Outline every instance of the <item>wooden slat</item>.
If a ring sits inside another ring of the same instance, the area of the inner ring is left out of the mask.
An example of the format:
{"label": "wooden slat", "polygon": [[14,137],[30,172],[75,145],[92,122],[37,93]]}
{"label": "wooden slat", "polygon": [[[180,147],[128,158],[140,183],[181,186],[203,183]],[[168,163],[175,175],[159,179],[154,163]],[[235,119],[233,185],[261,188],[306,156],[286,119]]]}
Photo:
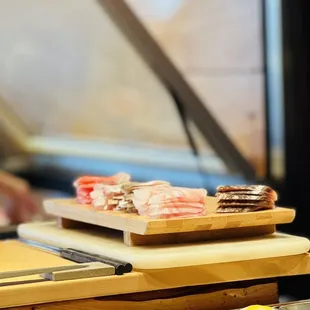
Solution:
{"label": "wooden slat", "polygon": [[[118,309],[135,310],[168,309],[175,310],[179,309],[204,310],[228,310],[258,303],[263,304],[268,304],[278,302],[278,290],[277,283],[264,283],[250,284],[242,282],[239,284],[233,284],[221,286],[205,286],[158,291],[123,295],[118,296],[89,299],[66,302],[51,303],[40,305],[38,309],[43,310],[47,309],[60,310],[71,310],[100,309],[114,310]],[[12,310],[33,310],[37,308],[31,306],[27,306],[16,308],[9,308]]]}
{"label": "wooden slat", "polygon": [[289,223],[293,221],[295,217],[295,210],[291,209],[278,207],[274,210],[263,211],[243,213],[218,214],[212,213],[216,207],[216,198],[212,197],[208,197],[206,204],[207,210],[210,214],[206,216],[182,219],[156,220],[134,214],[128,214],[118,211],[94,211],[89,206],[77,204],[73,199],[63,199],[45,200],[44,206],[47,213],[57,216],[69,219],[129,232],[144,235],[187,232],[192,231],[201,231],[222,229],[231,228],[256,226],[276,224]]}
{"label": "wooden slat", "polygon": [[124,232],[124,243],[129,246],[156,245],[188,243],[203,241],[220,240],[225,239],[240,238],[255,237],[274,233],[276,229],[274,225],[264,225],[266,226],[245,227],[203,231],[187,232],[166,234],[146,235],[141,235],[133,233],[128,232]]}
{"label": "wooden slat", "polygon": [[[222,229],[217,230],[201,231],[162,234],[144,235],[137,234],[125,231],[119,233],[123,233],[123,237],[124,243],[128,246],[140,246],[144,245],[148,246],[153,245],[161,245],[170,244],[189,243],[203,241],[220,240],[224,239],[241,238],[254,237],[272,234],[276,231],[276,225],[262,225],[264,226],[245,227]],[[70,229],[92,229],[94,225],[58,217],[57,220],[57,225],[59,228]],[[115,230],[110,232],[111,235],[115,235]],[[109,233],[109,228],[104,228],[108,234]]]}

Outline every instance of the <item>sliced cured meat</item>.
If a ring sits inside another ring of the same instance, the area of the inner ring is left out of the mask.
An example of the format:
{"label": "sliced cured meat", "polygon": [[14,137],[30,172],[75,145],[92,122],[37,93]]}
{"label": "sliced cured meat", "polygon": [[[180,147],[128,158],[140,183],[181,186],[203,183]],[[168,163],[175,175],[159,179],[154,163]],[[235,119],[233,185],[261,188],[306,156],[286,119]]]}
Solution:
{"label": "sliced cured meat", "polygon": [[232,207],[250,207],[255,206],[271,209],[273,209],[275,206],[274,202],[266,201],[259,201],[255,202],[251,201],[222,201],[218,203],[219,206],[223,206],[223,207],[227,206]]}
{"label": "sliced cured meat", "polygon": [[217,189],[217,194],[230,192],[231,193],[235,192],[239,194],[240,193],[245,194],[247,193],[253,195],[261,195],[266,194],[270,196],[270,198],[276,201],[278,199],[277,194],[271,187],[263,185],[235,185],[233,186],[218,186]]}
{"label": "sliced cured meat", "polygon": [[105,210],[112,210],[118,205],[119,199],[122,199],[123,197],[122,193],[120,191],[119,185],[112,185],[97,186],[96,184],[95,188],[97,188],[89,194],[92,200],[92,204],[96,209]]}
{"label": "sliced cured meat", "polygon": [[253,203],[249,202],[223,202],[219,203],[219,207],[228,207],[232,208],[236,207],[237,208],[242,207],[246,208],[247,207],[256,207],[268,209],[273,209],[275,204],[262,201],[262,202]]}
{"label": "sliced cured meat", "polygon": [[205,198],[208,192],[204,189],[196,189],[176,187],[158,188],[159,187],[152,188],[154,187],[146,187],[148,188],[137,189],[133,191],[135,199],[142,201],[150,203],[154,203],[177,202],[181,201],[188,202],[188,201],[193,202],[200,202],[204,203]]}
{"label": "sliced cured meat", "polygon": [[120,185],[110,185],[98,184],[94,186],[94,190],[90,193],[90,197],[94,200],[95,200],[101,197],[105,197],[109,199],[114,199],[117,197],[118,197],[122,198],[123,194],[121,190]]}
{"label": "sliced cured meat", "polygon": [[156,191],[163,189],[161,188],[171,187],[171,186],[168,182],[160,181],[151,181],[153,182],[149,182],[137,183],[139,182],[126,183],[122,184],[122,190],[126,193],[133,193],[134,190],[138,190],[149,189]]}
{"label": "sliced cured meat", "polygon": [[148,188],[143,188],[134,190],[132,200],[134,205],[138,211],[139,214],[153,218],[164,218],[183,217],[205,215],[205,198],[207,194],[207,191],[203,189],[194,189],[177,187],[155,188],[146,187]]}
{"label": "sliced cured meat", "polygon": [[97,191],[102,191],[106,194],[122,194],[123,192],[121,186],[121,184],[113,185],[109,185],[101,183],[93,185],[93,189],[94,191],[99,190]]}
{"label": "sliced cured meat", "polygon": [[216,211],[217,213],[240,212],[248,212],[262,210],[266,210],[275,208],[275,202],[277,199],[277,193],[271,188],[267,186],[261,185],[242,185],[238,186],[220,186],[217,188],[218,192],[216,194],[218,205],[219,206]]}
{"label": "sliced cured meat", "polygon": [[118,200],[113,199],[109,199],[103,196],[97,198],[92,201],[92,205],[95,209],[99,211],[102,210],[115,210],[116,207],[118,203]]}
{"label": "sliced cured meat", "polygon": [[222,193],[218,195],[217,196],[217,200],[218,202],[225,201],[254,201],[252,202],[259,201],[268,201],[273,202],[273,200],[270,196],[266,195],[252,195],[246,194],[248,195],[243,195],[227,193]]}
{"label": "sliced cured meat", "polygon": [[91,201],[91,203],[94,207],[99,209],[100,208],[104,209],[104,208],[108,206],[108,199],[106,197],[102,196],[99,196],[97,197]]}
{"label": "sliced cured meat", "polygon": [[87,190],[92,190],[97,183],[87,183],[85,184],[81,184],[76,188],[80,190],[82,189]]}
{"label": "sliced cured meat", "polygon": [[77,188],[76,191],[76,198],[78,203],[87,204],[91,204],[92,198],[91,200],[90,193],[92,189],[90,188]]}
{"label": "sliced cured meat", "polygon": [[127,193],[129,194],[125,194],[119,202],[116,208],[116,210],[128,212],[126,213],[136,213],[138,212],[135,207],[132,201],[133,195],[132,193]]}
{"label": "sliced cured meat", "polygon": [[[167,187],[171,187],[170,183],[169,183],[165,181],[158,180],[154,180],[156,181],[144,182],[127,182],[123,183],[120,185],[123,193],[124,193],[123,199],[121,200],[116,208],[116,210],[121,210],[130,213],[137,213],[137,211],[133,202],[133,196],[134,198],[133,192],[134,190],[145,189],[145,190],[149,189],[154,193],[162,190]],[[152,194],[148,190],[147,192],[147,197]]]}
{"label": "sliced cured meat", "polygon": [[216,212],[219,213],[238,213],[249,212],[253,212],[261,210],[265,210],[259,207],[240,207],[236,208],[224,207],[219,207]]}
{"label": "sliced cured meat", "polygon": [[208,192],[204,189],[194,189],[179,187],[172,187],[169,182],[158,180],[140,183],[138,182],[130,182],[130,176],[119,174],[111,177],[85,176],[77,179],[74,183],[77,195],[77,202],[85,204],[91,204],[96,211],[107,210],[115,210],[124,211],[130,213],[137,213],[154,218],[169,218],[201,216],[206,214],[205,203],[205,198]]}
{"label": "sliced cured meat", "polygon": [[127,182],[122,184],[121,187],[124,192],[131,192],[135,189],[146,187],[150,187],[167,186],[171,186],[169,182],[158,180],[153,180],[155,181],[145,182]]}
{"label": "sliced cured meat", "polygon": [[120,201],[115,210],[120,211],[124,211],[128,213],[138,213],[138,212],[134,205],[132,201]]}
{"label": "sliced cured meat", "polygon": [[184,218],[197,217],[206,215],[206,211],[202,211],[198,213],[189,212],[187,213],[183,211],[182,211],[178,213],[173,213],[169,212],[165,213],[161,213],[161,214],[157,212],[153,213],[151,213],[147,216],[156,219],[165,219],[180,218]]}
{"label": "sliced cured meat", "polygon": [[[141,183],[135,182],[129,182],[128,177],[120,178],[126,181],[118,184],[110,184],[102,183],[103,179],[101,177],[96,179],[87,177],[83,178],[85,179],[81,178],[75,183],[80,185],[77,186],[77,195],[78,193],[80,198],[82,195],[91,199],[86,201],[90,202],[97,210],[110,210],[115,208],[117,210],[121,210],[132,213],[133,212],[137,212],[132,202],[132,196],[131,194],[134,189],[151,187],[153,188],[157,187],[170,186],[169,182],[155,180],[155,181]],[[112,200],[118,202],[112,204],[107,202]],[[100,183],[93,183],[94,179],[96,181],[100,181]]]}
{"label": "sliced cured meat", "polygon": [[275,191],[269,192],[259,190],[255,190],[247,191],[239,190],[241,191],[225,191],[217,192],[215,196],[218,196],[224,194],[228,194],[243,195],[247,195],[258,196],[265,195],[275,200],[277,200],[277,195]]}
{"label": "sliced cured meat", "polygon": [[91,204],[92,201],[91,198],[83,197],[77,197],[76,200],[77,203],[86,205]]}
{"label": "sliced cured meat", "polygon": [[204,200],[206,196],[206,190],[202,189],[187,189],[175,187],[174,187],[169,190],[166,190],[156,194],[151,197],[149,201],[150,204],[170,203],[185,202],[197,202],[204,203]]}
{"label": "sliced cured meat", "polygon": [[114,196],[122,193],[120,186],[121,182],[128,182],[130,179],[130,175],[123,173],[119,173],[112,176],[104,177],[106,176],[83,176],[79,178],[74,181],[73,185],[76,189],[76,199],[78,203],[88,204],[92,204],[94,199],[98,199],[94,204],[95,206],[102,205],[102,196],[110,198]]}
{"label": "sliced cured meat", "polygon": [[130,181],[131,177],[129,174],[123,173],[119,173],[112,176],[84,176],[77,178],[73,183],[73,187],[77,187],[84,184],[96,184],[101,183],[109,185],[114,185]]}
{"label": "sliced cured meat", "polygon": [[235,185],[231,186],[226,185],[222,186],[218,186],[217,188],[217,192],[223,192],[242,191],[251,191],[255,190],[260,191],[273,191],[270,187],[263,185]]}
{"label": "sliced cured meat", "polygon": [[91,203],[91,199],[90,195],[91,189],[92,191],[91,187],[86,187],[82,188],[77,188],[76,190],[76,194],[77,202],[80,203],[85,204],[89,204]]}
{"label": "sliced cured meat", "polygon": [[150,208],[147,209],[145,213],[140,215],[146,215],[152,217],[161,217],[161,215],[169,214],[172,215],[177,214],[175,215],[188,214],[201,214],[205,213],[205,208],[199,207],[201,208],[193,208],[189,206],[183,205],[176,205],[172,207],[170,206],[155,205]]}

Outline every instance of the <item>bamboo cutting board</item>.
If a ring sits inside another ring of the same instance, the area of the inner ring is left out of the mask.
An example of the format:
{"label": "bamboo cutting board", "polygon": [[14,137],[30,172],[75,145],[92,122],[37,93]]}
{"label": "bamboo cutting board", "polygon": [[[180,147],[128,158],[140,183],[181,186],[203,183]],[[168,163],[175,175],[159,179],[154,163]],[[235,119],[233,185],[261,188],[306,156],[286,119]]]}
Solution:
{"label": "bamboo cutting board", "polygon": [[133,248],[127,247],[117,235],[110,235],[109,230],[104,230],[100,228],[83,230],[59,229],[54,221],[47,223],[39,223],[23,224],[18,227],[18,233],[20,237],[59,247],[70,248],[87,251],[91,253],[104,255],[119,259],[125,260],[133,264],[135,269],[158,269],[200,265],[242,261],[275,257],[287,256],[307,253],[310,247],[310,243],[308,239],[279,233],[253,238],[234,239],[227,241],[215,241],[207,243],[196,243],[176,245],[148,246],[147,247],[139,246]]}
{"label": "bamboo cutting board", "polygon": [[269,225],[291,223],[295,217],[295,210],[291,209],[278,207],[273,210],[243,213],[217,214],[214,212],[217,207],[216,197],[207,197],[206,204],[208,215],[199,217],[176,219],[152,219],[142,216],[134,214],[129,214],[119,211],[95,211],[86,205],[77,204],[74,199],[60,199],[46,200],[44,203],[45,210],[49,214],[64,218],[87,223],[110,228],[142,235],[148,235],[174,233],[204,231],[236,228]]}

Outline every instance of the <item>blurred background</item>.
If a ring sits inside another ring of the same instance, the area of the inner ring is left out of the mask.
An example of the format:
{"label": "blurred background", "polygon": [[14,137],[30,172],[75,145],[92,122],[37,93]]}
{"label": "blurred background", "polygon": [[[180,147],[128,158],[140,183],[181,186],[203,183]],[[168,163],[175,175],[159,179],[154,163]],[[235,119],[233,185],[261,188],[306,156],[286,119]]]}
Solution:
{"label": "blurred background", "polygon": [[[120,171],[129,172],[134,180],[141,181],[163,179],[180,186],[205,187],[212,195],[218,185],[227,184],[262,183],[271,185],[279,192],[280,204],[294,207],[298,212],[295,222],[282,230],[309,236],[307,187],[309,170],[309,153],[306,143],[309,131],[309,31],[305,25],[306,17],[309,12],[309,1],[271,0],[128,0],[124,1],[94,0],[2,0],[0,4],[0,168],[25,179],[31,184],[39,203],[46,197],[65,197],[73,194],[72,181],[77,175],[90,174],[111,175]],[[132,23],[117,23],[114,17],[128,19],[121,9],[111,15],[111,5],[116,7],[122,2],[148,34],[142,36]],[[197,98],[197,102],[183,92],[182,82],[178,87],[179,76]],[[197,103],[202,103],[206,114],[213,116],[216,126],[207,118],[203,121],[199,116],[201,109]],[[165,63],[152,46],[149,40],[153,40],[165,57]],[[172,65],[175,75],[164,71]],[[128,32],[140,42],[134,43]],[[36,219],[46,218],[43,212]],[[237,169],[230,169],[235,161]],[[4,227],[9,223],[3,219]],[[231,157],[229,165],[226,159]]]}

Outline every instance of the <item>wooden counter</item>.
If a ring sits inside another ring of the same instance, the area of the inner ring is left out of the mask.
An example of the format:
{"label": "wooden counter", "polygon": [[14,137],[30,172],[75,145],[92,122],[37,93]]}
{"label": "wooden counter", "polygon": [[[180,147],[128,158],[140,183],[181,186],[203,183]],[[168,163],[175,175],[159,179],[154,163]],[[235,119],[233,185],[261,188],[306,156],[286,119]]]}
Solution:
{"label": "wooden counter", "polygon": [[[253,303],[276,303],[278,298],[276,280],[269,280],[278,277],[306,274],[310,273],[310,254],[303,254],[294,256],[255,260],[235,263],[226,263],[161,270],[151,270],[146,273],[138,270],[122,276],[112,276],[80,280],[57,282],[45,281],[36,276],[12,279],[0,280],[0,308],[41,304],[40,309],[148,309],[167,307],[164,309],[177,309],[186,303],[192,309],[230,309]],[[16,241],[5,241],[0,243],[0,267],[2,271],[27,269],[37,267],[57,266],[67,264],[75,264],[48,253],[29,247]],[[36,309],[28,307],[24,309]]]}

